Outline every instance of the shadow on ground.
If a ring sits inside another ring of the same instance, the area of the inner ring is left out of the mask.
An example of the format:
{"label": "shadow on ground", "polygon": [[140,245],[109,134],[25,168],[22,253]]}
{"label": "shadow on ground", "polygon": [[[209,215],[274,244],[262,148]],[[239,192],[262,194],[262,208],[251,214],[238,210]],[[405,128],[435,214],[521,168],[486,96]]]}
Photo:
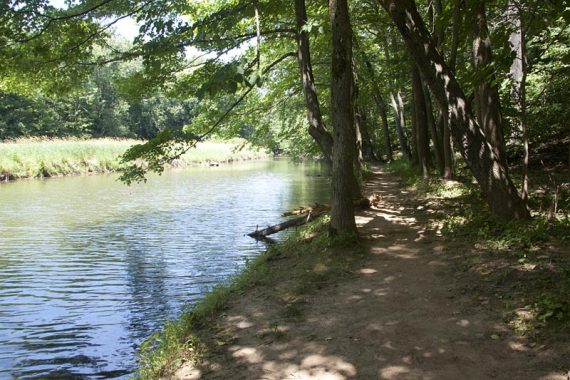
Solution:
{"label": "shadow on ground", "polygon": [[381,202],[377,208],[361,212],[357,218],[366,256],[347,276],[320,284],[301,296],[275,296],[275,289],[255,287],[233,301],[216,326],[212,326],[216,333],[209,343],[203,363],[198,367],[185,366],[176,373],[179,379],[466,379],[565,379],[570,368],[570,350],[564,345],[549,347],[532,344],[511,332],[493,306],[494,301],[485,296],[469,291],[470,279],[457,270],[457,262],[449,259],[467,249],[459,243],[445,242],[426,227],[429,215],[418,210],[421,201],[411,199],[400,187],[393,175],[377,171],[367,186],[367,191],[381,193]]}

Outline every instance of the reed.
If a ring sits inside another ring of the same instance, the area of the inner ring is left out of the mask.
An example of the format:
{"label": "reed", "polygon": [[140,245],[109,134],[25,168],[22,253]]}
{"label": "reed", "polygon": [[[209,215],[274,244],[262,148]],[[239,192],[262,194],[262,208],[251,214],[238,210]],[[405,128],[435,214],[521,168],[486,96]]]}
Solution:
{"label": "reed", "polygon": [[[120,157],[130,146],[142,142],[137,140],[115,139],[108,138],[83,140],[79,139],[40,139],[32,138],[0,143],[0,180],[11,180],[27,178],[41,178],[57,176],[103,173],[117,171],[121,167]],[[207,142],[199,144],[196,148],[191,150],[179,160],[178,165],[197,164],[208,161],[214,161],[225,162],[266,157],[264,152],[246,147],[240,151],[235,149],[243,143],[243,140],[236,139],[225,142]]]}

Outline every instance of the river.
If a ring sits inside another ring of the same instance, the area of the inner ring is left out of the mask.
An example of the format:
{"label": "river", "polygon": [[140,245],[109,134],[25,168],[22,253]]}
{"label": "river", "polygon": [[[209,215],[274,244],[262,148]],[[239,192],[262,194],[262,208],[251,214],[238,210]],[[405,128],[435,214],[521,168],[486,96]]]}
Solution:
{"label": "river", "polygon": [[265,249],[265,245],[243,235],[257,228],[278,222],[282,211],[317,201],[325,203],[330,195],[326,169],[313,163],[297,164],[282,160],[243,163],[212,168],[195,168],[168,171],[161,176],[152,176],[147,183],[128,187],[118,182],[115,175],[88,176],[24,181],[0,184],[0,378],[37,379],[75,379],[128,378],[137,367],[136,351],[146,337],[159,330],[166,320],[176,318],[184,307],[199,299],[207,290],[231,277],[245,262]]}

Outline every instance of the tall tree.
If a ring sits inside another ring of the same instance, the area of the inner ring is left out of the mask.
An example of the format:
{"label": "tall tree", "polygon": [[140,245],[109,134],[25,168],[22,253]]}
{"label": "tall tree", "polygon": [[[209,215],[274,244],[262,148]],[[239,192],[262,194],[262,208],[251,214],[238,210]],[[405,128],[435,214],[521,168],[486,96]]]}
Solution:
{"label": "tall tree", "polygon": [[301,78],[307,111],[307,116],[309,124],[309,133],[314,139],[321,149],[328,162],[332,162],[333,138],[326,128],[323,119],[320,106],[318,99],[312,67],[309,40],[308,33],[306,29],[307,19],[306,5],[305,0],[295,0],[296,30],[296,37],[298,49],[297,54],[301,74]]}
{"label": "tall tree", "polygon": [[428,119],[423,85],[419,71],[415,63],[411,63],[412,88],[415,125],[415,141],[417,156],[417,160],[423,178],[428,178],[430,174],[429,172],[430,166],[430,157],[428,130]]}
{"label": "tall tree", "polygon": [[372,65],[365,54],[366,53],[362,53],[363,58],[372,83],[373,89],[372,87],[374,101],[379,111],[382,124],[382,129],[384,137],[384,141],[386,146],[386,156],[388,161],[393,161],[393,153],[389,128],[388,124],[387,113],[387,106],[385,101],[380,91],[374,70]]}
{"label": "tall tree", "polygon": [[405,158],[409,160],[413,157],[409,146],[407,137],[404,131],[405,124],[405,120],[404,105],[402,96],[400,91],[393,91],[391,94],[391,106],[393,110],[394,114],[394,118],[398,137],[401,150]]}
{"label": "tall tree", "polygon": [[473,8],[472,11],[476,21],[473,32],[473,56],[475,68],[477,72],[475,95],[476,108],[479,123],[485,133],[487,140],[494,149],[496,157],[502,162],[506,168],[506,158],[502,115],[501,112],[499,92],[496,83],[496,77],[492,64],[493,58],[490,35],[488,27],[485,5],[485,0],[475,0],[472,4]]}
{"label": "tall tree", "polygon": [[355,134],[353,124],[352,89],[353,84],[352,71],[352,32],[349,17],[347,0],[329,0],[329,10],[332,27],[332,43],[333,47],[332,60],[331,93],[331,116],[333,127],[333,167],[330,234],[335,235],[356,234],[356,228],[352,198],[351,180],[354,176],[353,161],[355,146]]}
{"label": "tall tree", "polygon": [[512,182],[503,161],[497,155],[495,150],[487,140],[485,134],[473,114],[464,92],[443,57],[437,50],[435,44],[422,19],[413,0],[380,0],[382,5],[395,23],[406,44],[411,55],[424,76],[430,88],[444,109],[448,106],[450,120],[454,126],[452,133],[454,141],[477,181],[490,208],[497,216],[506,219],[522,219],[529,218],[530,214]]}
{"label": "tall tree", "polygon": [[525,202],[528,202],[528,177],[529,155],[529,145],[527,127],[526,83],[527,69],[526,36],[525,29],[523,23],[523,7],[521,3],[514,0],[509,0],[507,7],[507,16],[511,25],[512,31],[509,38],[509,43],[514,56],[510,69],[510,73],[513,84],[512,91],[514,98],[515,107],[519,113],[519,127],[523,142],[524,155],[523,162],[523,172],[522,197]]}

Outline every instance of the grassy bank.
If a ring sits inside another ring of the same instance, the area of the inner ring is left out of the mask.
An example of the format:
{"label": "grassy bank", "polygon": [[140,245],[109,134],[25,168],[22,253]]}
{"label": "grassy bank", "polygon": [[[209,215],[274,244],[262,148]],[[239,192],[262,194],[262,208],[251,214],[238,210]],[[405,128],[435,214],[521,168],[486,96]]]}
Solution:
{"label": "grassy bank", "polygon": [[[0,143],[0,180],[12,180],[26,178],[39,178],[56,176],[111,172],[120,169],[120,156],[131,146],[140,142],[135,140],[99,139],[86,140],[70,139],[55,139],[51,140],[29,139],[24,139],[13,142]],[[247,147],[239,151],[234,150],[244,141],[238,140],[227,142],[208,142],[199,144],[197,148],[190,150],[177,164],[195,164],[207,161],[217,161],[224,162],[265,157],[265,153],[257,151]]]}
{"label": "grassy bank", "polygon": [[[202,360],[219,347],[222,334],[216,329],[216,318],[220,316],[232,301],[236,299],[249,288],[260,287],[271,289],[271,294],[281,300],[282,308],[281,314],[284,319],[295,319],[302,315],[307,295],[313,290],[322,287],[325,283],[337,281],[350,273],[350,269],[358,262],[362,260],[361,247],[351,242],[340,240],[332,241],[326,233],[329,219],[327,216],[299,229],[285,241],[269,248],[266,252],[247,264],[244,270],[226,283],[215,288],[177,320],[166,324],[162,332],[148,339],[141,347],[141,367],[138,374],[142,379],[170,378],[183,362],[192,362],[199,368]],[[283,332],[276,327],[263,333],[278,338]]]}
{"label": "grassy bank", "polygon": [[570,327],[570,253],[567,248],[570,241],[570,189],[564,186],[568,179],[567,171],[545,173],[541,171],[530,172],[531,183],[529,204],[533,217],[527,221],[500,221],[492,215],[481,196],[478,186],[472,182],[469,174],[458,175],[456,181],[446,181],[435,178],[425,181],[405,161],[397,161],[387,166],[389,170],[399,175],[404,185],[425,199],[425,207],[430,210],[432,227],[451,244],[455,241],[465,242],[473,248],[458,256],[458,271],[473,274],[478,291],[492,295],[503,301],[503,306],[506,311],[504,318],[518,335],[535,336],[542,334],[554,336]]}

